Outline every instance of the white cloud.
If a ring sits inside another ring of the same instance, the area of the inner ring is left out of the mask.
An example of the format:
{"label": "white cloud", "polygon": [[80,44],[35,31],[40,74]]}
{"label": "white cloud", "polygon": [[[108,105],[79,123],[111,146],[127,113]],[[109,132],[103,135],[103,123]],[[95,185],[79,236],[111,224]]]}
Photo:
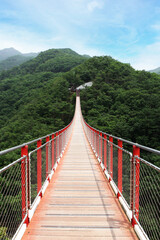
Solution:
{"label": "white cloud", "polygon": [[89,12],[92,12],[97,8],[101,9],[103,6],[102,2],[96,1],[91,1],[93,2],[89,2],[87,6]]}
{"label": "white cloud", "polygon": [[150,70],[154,69],[158,67],[160,67],[160,42],[155,42],[155,43],[148,45],[147,46],[142,48],[137,56],[133,58],[130,58],[128,59],[131,64],[135,69],[140,70]]}
{"label": "white cloud", "polygon": [[160,24],[155,24],[151,26],[152,29],[159,32],[160,30]]}
{"label": "white cloud", "polygon": [[39,36],[32,32],[22,27],[20,27],[18,28],[12,25],[6,24],[0,24],[0,49],[11,47],[13,47],[22,52],[22,53],[29,52],[34,51],[32,52],[37,52],[47,49],[47,45],[43,40],[42,36]]}

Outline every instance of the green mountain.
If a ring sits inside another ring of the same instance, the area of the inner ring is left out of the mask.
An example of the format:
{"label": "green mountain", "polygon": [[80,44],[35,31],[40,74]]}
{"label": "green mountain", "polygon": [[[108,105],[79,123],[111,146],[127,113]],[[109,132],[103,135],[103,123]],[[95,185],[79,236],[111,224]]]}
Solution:
{"label": "green mountain", "polygon": [[[87,122],[93,126],[101,130],[126,139],[151,147],[160,149],[159,140],[160,132],[159,128],[160,110],[160,96],[159,92],[160,86],[160,76],[158,75],[143,71],[136,71],[128,64],[124,64],[115,60],[108,56],[91,58],[80,55],[70,49],[51,49],[41,53],[35,58],[23,64],[8,71],[3,71],[0,76],[0,149],[2,150],[47,134],[63,127],[71,121],[74,111],[75,95],[68,90],[71,88],[75,88],[82,84],[89,82],[93,83],[92,87],[87,87],[81,91],[81,95],[82,111]],[[2,166],[15,158],[7,157],[0,161]],[[151,161],[157,164],[157,159],[153,157]]]}
{"label": "green mountain", "polygon": [[17,55],[22,55],[20,54],[22,53],[17,50],[13,48],[6,48],[1,50],[0,51],[0,61],[6,60],[7,58]]}
{"label": "green mountain", "polygon": [[0,50],[0,72],[3,71],[11,69],[14,67],[21,65],[21,64],[30,60],[34,58],[39,54],[37,53],[31,53],[23,54],[15,49],[13,48],[5,48],[7,49]]}
{"label": "green mountain", "polygon": [[[64,73],[87,60],[87,58],[80,55],[69,49],[52,49],[41,53],[35,58],[23,64],[8,71],[5,71],[0,74],[0,150],[5,149],[47,134],[63,127],[71,121],[74,111],[74,106],[72,96],[68,90],[70,86],[68,81],[63,78]],[[9,160],[2,159],[1,163]]]}
{"label": "green mountain", "polygon": [[160,133],[160,75],[150,73],[145,71],[136,71],[128,64],[124,64],[115,60],[110,57],[104,56],[106,57],[94,57],[69,72],[66,74],[72,76],[74,71],[74,79],[68,77],[69,81],[79,82],[80,79],[83,82],[88,82],[92,81],[93,85],[81,91],[81,101],[83,114],[88,123],[96,128],[119,137],[127,139],[137,143],[158,149],[160,149],[159,139]]}
{"label": "green mountain", "polygon": [[0,71],[12,69],[14,67],[21,65],[21,64],[30,60],[34,58],[34,56],[29,56],[19,55],[15,55],[17,56],[13,56],[6,59],[0,62]]}
{"label": "green mountain", "polygon": [[160,67],[157,68],[153,70],[151,70],[148,72],[160,74]]}

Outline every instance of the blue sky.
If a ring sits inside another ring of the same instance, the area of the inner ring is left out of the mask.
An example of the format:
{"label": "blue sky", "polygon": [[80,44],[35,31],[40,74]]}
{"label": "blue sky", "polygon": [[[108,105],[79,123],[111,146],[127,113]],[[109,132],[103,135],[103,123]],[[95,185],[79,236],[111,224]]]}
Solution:
{"label": "blue sky", "polygon": [[160,66],[160,0],[0,0],[0,49],[13,47],[24,53],[29,52],[37,52],[46,50],[52,48],[70,48],[81,54],[88,54],[92,56],[108,55],[122,62],[130,63],[135,69],[146,70],[153,69]]}

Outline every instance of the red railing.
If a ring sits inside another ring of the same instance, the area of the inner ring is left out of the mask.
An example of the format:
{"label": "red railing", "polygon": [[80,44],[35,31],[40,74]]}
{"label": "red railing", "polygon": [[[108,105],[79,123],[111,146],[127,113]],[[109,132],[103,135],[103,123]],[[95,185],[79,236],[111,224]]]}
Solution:
{"label": "red railing", "polygon": [[20,239],[24,232],[26,227],[31,219],[36,208],[51,178],[54,173],[67,145],[71,132],[73,120],[69,125],[62,129],[56,132],[32,141],[0,152],[0,156],[3,157],[8,154],[14,153],[17,149],[21,149],[21,157],[4,168],[0,169],[0,239]]}
{"label": "red railing", "polygon": [[[160,190],[160,168],[152,164],[140,157],[140,150],[145,151],[155,156],[160,156],[160,151],[137,144],[100,131],[92,127],[87,123],[86,123],[82,115],[82,121],[86,135],[93,150],[102,168],[117,196],[134,228],[141,239],[160,239],[160,224],[159,226],[160,200],[159,196]],[[132,152],[129,151],[123,148],[124,143],[130,150],[132,145]]]}

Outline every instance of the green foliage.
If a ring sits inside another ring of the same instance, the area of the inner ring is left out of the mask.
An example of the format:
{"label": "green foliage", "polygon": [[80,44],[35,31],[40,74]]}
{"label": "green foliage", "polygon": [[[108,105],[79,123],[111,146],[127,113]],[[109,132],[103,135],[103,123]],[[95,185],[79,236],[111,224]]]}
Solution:
{"label": "green foliage", "polygon": [[7,238],[7,232],[6,234],[7,228],[5,227],[0,227],[0,239],[9,240],[8,236]]}
{"label": "green foliage", "polygon": [[[64,73],[87,59],[86,57],[81,56],[69,49],[62,49],[53,50],[55,49],[40,53],[38,57],[25,63],[19,67],[13,69],[0,74],[0,149],[2,150],[34,139],[55,131],[62,128],[70,122],[74,113],[74,104],[75,102],[69,90],[70,85],[64,76]],[[8,156],[4,156],[0,160],[0,166],[3,166],[13,160],[12,153]]]}
{"label": "green foliage", "polygon": [[7,59],[0,62],[0,71],[7,70],[8,70],[16,66],[18,66],[25,62],[29,61],[30,59],[35,58],[31,56],[17,55],[15,56],[14,56],[7,58]]}
{"label": "green foliage", "polygon": [[[160,123],[160,76],[158,75],[143,71],[136,71],[127,64],[123,64],[109,57],[95,57],[87,61],[87,63],[81,65],[76,68],[79,76],[83,76],[89,71],[88,76],[92,76],[84,79],[85,80],[93,80],[93,87],[85,89],[81,91],[81,102],[83,115],[89,124],[101,130],[114,135],[154,148],[160,149],[159,140],[160,131],[159,127]],[[157,159],[152,158],[150,162],[157,164]]]}

